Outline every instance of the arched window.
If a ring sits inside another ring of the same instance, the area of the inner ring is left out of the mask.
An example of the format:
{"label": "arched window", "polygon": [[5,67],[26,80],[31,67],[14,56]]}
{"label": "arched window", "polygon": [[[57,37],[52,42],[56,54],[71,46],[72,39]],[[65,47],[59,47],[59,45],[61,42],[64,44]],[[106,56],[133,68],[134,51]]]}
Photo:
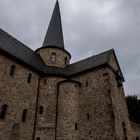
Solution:
{"label": "arched window", "polygon": [[43,106],[40,106],[40,108],[39,113],[42,114],[43,114]]}
{"label": "arched window", "polygon": [[10,74],[9,72],[10,76],[13,76],[15,72],[15,67],[16,69],[15,65],[12,65],[10,69]]}
{"label": "arched window", "polygon": [[8,107],[5,103],[2,107],[0,115],[0,119],[4,119],[6,115],[7,107]]}
{"label": "arched window", "polygon": [[27,113],[27,109],[24,109],[23,112],[22,117],[22,121],[25,122],[26,120]]}
{"label": "arched window", "polygon": [[56,53],[52,53],[51,56],[51,61],[52,63],[56,63]]}
{"label": "arched window", "polygon": [[29,73],[27,82],[30,83],[31,83],[32,74],[30,73]]}

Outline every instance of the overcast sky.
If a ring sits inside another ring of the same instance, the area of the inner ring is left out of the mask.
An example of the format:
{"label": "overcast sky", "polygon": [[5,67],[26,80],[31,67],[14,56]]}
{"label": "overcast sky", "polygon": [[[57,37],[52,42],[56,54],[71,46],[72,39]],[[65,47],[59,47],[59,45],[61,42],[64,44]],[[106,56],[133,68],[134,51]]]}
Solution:
{"label": "overcast sky", "polygon": [[[123,73],[126,81],[125,84],[124,82],[126,94],[140,94],[140,0],[59,0],[60,4],[61,13],[63,28],[65,43],[65,47],[72,55],[72,62],[74,62],[110,49],[114,48],[116,52]],[[0,27],[34,50],[41,46],[45,36],[55,3],[55,0],[0,0]]]}

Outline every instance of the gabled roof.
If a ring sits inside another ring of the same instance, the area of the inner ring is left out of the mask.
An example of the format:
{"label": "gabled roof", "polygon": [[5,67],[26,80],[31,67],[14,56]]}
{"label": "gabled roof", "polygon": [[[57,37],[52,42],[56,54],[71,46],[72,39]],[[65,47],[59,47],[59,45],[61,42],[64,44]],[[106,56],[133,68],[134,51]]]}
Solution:
{"label": "gabled roof", "polygon": [[114,50],[112,49],[110,50],[88,58],[72,64],[68,66],[65,68],[61,68],[49,66],[46,66],[41,58],[36,52],[29,48],[25,45],[7,33],[1,29],[0,30],[0,50],[1,50],[6,53],[7,53],[12,56],[24,63],[30,66],[34,69],[38,71],[43,74],[48,75],[66,76],[67,77],[87,71],[88,70],[96,68],[108,63],[109,61],[110,56],[114,53]]}
{"label": "gabled roof", "polygon": [[48,29],[44,40],[42,48],[43,47],[48,47],[52,46],[57,47],[63,49],[64,49],[64,45],[63,34],[62,27],[61,18],[59,4],[57,0],[55,6],[53,13]]}
{"label": "gabled roof", "polygon": [[111,50],[109,50],[105,52],[95,55],[94,55],[90,57],[75,63],[74,63],[70,65],[66,68],[69,74],[69,75],[73,75],[77,73],[83,72],[87,70],[92,69],[94,68],[108,63],[110,56],[114,51],[112,48]]}

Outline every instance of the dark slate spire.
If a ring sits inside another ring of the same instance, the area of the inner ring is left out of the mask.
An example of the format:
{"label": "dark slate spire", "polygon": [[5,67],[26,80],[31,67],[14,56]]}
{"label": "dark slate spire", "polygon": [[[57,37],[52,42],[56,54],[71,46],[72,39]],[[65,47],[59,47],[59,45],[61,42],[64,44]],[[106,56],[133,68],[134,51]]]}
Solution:
{"label": "dark slate spire", "polygon": [[64,45],[63,34],[62,27],[61,18],[59,4],[58,0],[57,0],[55,6],[53,13],[48,29],[43,43],[43,47],[47,47],[52,46],[57,47],[63,49],[64,49]]}

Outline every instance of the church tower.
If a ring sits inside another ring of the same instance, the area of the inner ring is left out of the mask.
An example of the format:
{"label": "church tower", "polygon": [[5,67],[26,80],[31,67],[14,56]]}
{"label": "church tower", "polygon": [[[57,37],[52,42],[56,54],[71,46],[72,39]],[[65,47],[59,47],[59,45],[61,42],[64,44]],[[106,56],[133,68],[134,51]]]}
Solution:
{"label": "church tower", "polygon": [[69,65],[70,60],[71,56],[70,53],[65,50],[64,45],[63,35],[61,19],[59,4],[59,3],[60,2],[56,1],[55,7],[53,12],[49,26],[43,43],[42,47],[36,50],[36,51],[41,57],[45,63],[45,65],[49,66],[53,66],[57,67],[64,68],[68,65]]}

